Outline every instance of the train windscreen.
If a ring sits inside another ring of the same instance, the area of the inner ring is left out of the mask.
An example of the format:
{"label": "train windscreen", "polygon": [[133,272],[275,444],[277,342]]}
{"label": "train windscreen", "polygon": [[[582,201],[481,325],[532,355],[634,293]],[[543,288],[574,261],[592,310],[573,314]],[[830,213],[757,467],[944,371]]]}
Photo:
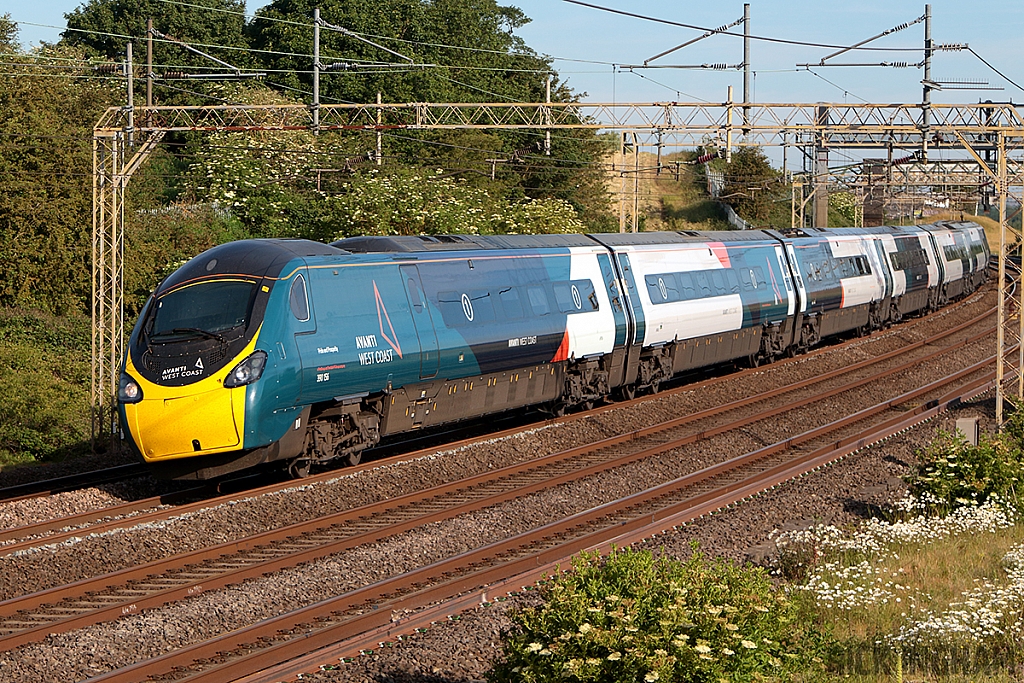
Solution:
{"label": "train windscreen", "polygon": [[255,282],[244,280],[212,280],[193,284],[173,290],[156,301],[148,331],[150,339],[195,336],[217,336],[237,328],[244,329],[247,324],[257,286]]}

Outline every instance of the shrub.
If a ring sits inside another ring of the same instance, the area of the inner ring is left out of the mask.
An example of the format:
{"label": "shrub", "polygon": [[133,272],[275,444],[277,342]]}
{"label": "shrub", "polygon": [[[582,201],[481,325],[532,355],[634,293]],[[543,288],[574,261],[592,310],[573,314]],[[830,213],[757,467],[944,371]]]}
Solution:
{"label": "shrub", "polygon": [[996,497],[1019,508],[1021,504],[1016,495],[1016,489],[1024,478],[1024,451],[1022,447],[1022,411],[1017,411],[1004,432],[991,437],[983,437],[977,446],[969,445],[960,436],[943,433],[926,449],[918,454],[918,463],[908,482],[912,495],[934,499],[940,508],[951,510],[964,505],[977,505]]}
{"label": "shrub", "polygon": [[583,554],[573,561],[573,571],[555,579],[544,587],[545,605],[524,610],[514,617],[515,627],[505,635],[504,658],[489,674],[489,681],[544,681],[563,680],[620,682],[749,680],[810,678],[820,671],[826,639],[799,621],[790,602],[774,588],[765,570],[739,567],[722,560],[709,561],[697,550],[685,563],[665,558],[654,559],[650,552],[615,551],[604,561],[596,554]]}
{"label": "shrub", "polygon": [[40,312],[29,312],[16,309],[0,309],[0,394],[4,399],[0,404],[0,466],[64,457],[85,452],[89,446],[89,362],[90,336],[88,320],[74,317],[55,318]]}

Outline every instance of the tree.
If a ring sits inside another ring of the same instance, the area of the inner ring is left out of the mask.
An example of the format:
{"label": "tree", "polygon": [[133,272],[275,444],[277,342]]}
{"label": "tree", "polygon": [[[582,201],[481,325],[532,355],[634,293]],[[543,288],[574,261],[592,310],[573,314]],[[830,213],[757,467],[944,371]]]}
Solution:
{"label": "tree", "polygon": [[[348,65],[344,70],[323,73],[320,83],[321,102],[374,103],[379,92],[384,102],[543,102],[548,74],[552,75],[551,100],[568,103],[577,97],[553,73],[550,61],[531,50],[514,32],[529,21],[519,8],[501,6],[494,0],[383,0],[373,3],[350,0],[276,0],[259,12],[247,29],[252,47],[259,50],[266,69],[275,69],[273,82],[307,93],[311,90],[311,57],[313,47],[312,10],[319,5],[321,20],[362,35],[377,45],[333,30],[321,29],[321,63]],[[418,165],[427,170],[444,169],[509,200],[529,199],[558,199],[568,202],[585,218],[589,229],[601,229],[611,222],[608,197],[597,163],[606,150],[592,131],[553,133],[551,155],[543,154],[543,134],[538,131],[406,131],[384,135],[386,159],[390,162]],[[388,49],[412,60],[414,67]]]}
{"label": "tree", "polygon": [[[88,55],[123,61],[127,42],[133,41],[137,63],[144,57],[147,20],[152,17],[155,29],[168,36],[188,43],[236,67],[245,68],[253,62],[243,36],[245,0],[207,0],[202,7],[161,2],[157,0],[89,0],[66,16],[68,28],[62,35],[61,44],[82,48]],[[221,73],[226,69],[207,58],[192,53],[171,41],[154,39],[154,69],[159,75],[171,71],[184,71],[192,73]],[[177,102],[182,98],[178,90],[165,90],[160,93],[169,102]],[[188,88],[204,87],[190,82]]]}
{"label": "tree", "polygon": [[[114,80],[54,78],[54,73],[73,74],[84,56],[80,50],[59,46],[46,46],[31,56],[9,56],[0,72],[0,185],[5,189],[0,195],[0,305],[21,305],[59,313],[88,310],[91,215],[92,124],[106,107],[122,99]],[[14,36],[5,19],[1,31],[9,47]]]}
{"label": "tree", "polygon": [[382,0],[371,3],[354,0],[276,0],[259,11],[247,29],[251,47],[258,50],[265,67],[285,70],[274,78],[285,86],[310,91],[312,80],[311,56],[313,51],[312,11],[319,6],[321,20],[366,37],[366,41],[331,29],[321,30],[320,60],[326,67],[336,63],[345,67],[323,74],[320,85],[322,102],[373,102],[379,92],[385,102],[407,102],[540,101],[543,97],[543,78],[551,71],[550,62],[537,56],[513,31],[529,21],[518,8],[498,6],[495,0]]}
{"label": "tree", "polygon": [[784,222],[780,224],[777,208],[783,197],[784,189],[780,172],[773,168],[761,148],[755,147],[742,147],[733,152],[731,163],[726,165],[720,161],[715,163],[725,172],[725,184],[719,199],[730,206],[744,219],[756,225],[781,227],[790,225],[789,206],[787,202]]}
{"label": "tree", "polygon": [[18,29],[17,25],[11,18],[10,13],[0,14],[0,47],[4,52],[11,53],[20,51],[20,47],[17,39]]}

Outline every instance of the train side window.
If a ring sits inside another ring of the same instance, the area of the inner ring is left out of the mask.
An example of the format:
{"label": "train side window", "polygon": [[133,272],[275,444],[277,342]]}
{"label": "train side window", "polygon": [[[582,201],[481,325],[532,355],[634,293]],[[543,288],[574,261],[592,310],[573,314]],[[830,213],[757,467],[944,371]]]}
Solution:
{"label": "train side window", "polygon": [[303,275],[299,274],[295,278],[292,283],[290,291],[289,300],[291,310],[296,319],[301,322],[307,322],[310,318],[308,296]]}
{"label": "train side window", "polygon": [[730,292],[733,294],[736,294],[740,292],[740,285],[735,271],[731,269],[726,271],[726,278],[728,282]]}
{"label": "train side window", "polygon": [[756,280],[759,286],[763,284],[767,284],[767,280],[764,274],[763,269],[759,266],[755,266],[752,270],[752,274]]}
{"label": "train side window", "polygon": [[554,283],[553,288],[556,304],[559,311],[564,313],[569,312],[574,312],[580,309],[575,304],[573,299],[571,287],[569,283]]}
{"label": "train side window", "polygon": [[582,280],[575,280],[568,283],[573,307],[569,312],[586,312],[599,310],[599,305],[595,289],[593,283],[588,279]]}
{"label": "train side window", "polygon": [[738,273],[739,279],[743,289],[747,291],[753,289],[753,285],[751,281],[750,271],[745,269],[741,269]]}
{"label": "train side window", "polygon": [[[493,301],[489,291],[485,290],[472,290],[467,293],[470,303],[470,309],[473,313],[472,322],[477,323],[491,322],[495,320],[495,315]],[[462,308],[466,308],[465,303]]]}
{"label": "train side window", "polygon": [[698,293],[698,298],[705,298],[712,295],[711,290],[710,281],[707,272],[698,272],[694,274]]}
{"label": "train side window", "polygon": [[534,314],[540,316],[547,315],[550,311],[550,307],[546,293],[542,287],[536,286],[531,286],[527,288],[527,292],[531,308]]}
{"label": "train side window", "polygon": [[682,300],[691,300],[697,298],[697,294],[695,289],[693,277],[691,273],[678,273],[677,278],[679,285],[680,296]]}
{"label": "train side window", "polygon": [[711,274],[714,295],[719,296],[727,294],[728,290],[723,270],[713,270]]}
{"label": "train side window", "polygon": [[499,297],[506,319],[519,319],[524,316],[524,312],[521,300],[517,289],[510,287],[499,292]]}
{"label": "train side window", "polygon": [[664,276],[648,275],[644,278],[648,289],[649,297],[652,303],[661,303],[667,300],[667,291],[662,290],[663,285],[659,287],[659,281],[664,283]]}
{"label": "train side window", "polygon": [[411,304],[416,313],[421,313],[423,310],[423,303],[419,286],[418,285],[413,278],[408,278],[407,281],[408,290]]}

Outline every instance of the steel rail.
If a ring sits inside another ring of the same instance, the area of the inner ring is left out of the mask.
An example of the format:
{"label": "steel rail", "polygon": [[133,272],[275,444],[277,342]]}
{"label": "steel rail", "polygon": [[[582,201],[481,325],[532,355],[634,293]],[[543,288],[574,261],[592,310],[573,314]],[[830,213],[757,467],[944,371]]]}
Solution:
{"label": "steel rail", "polygon": [[67,491],[121,481],[146,474],[148,470],[139,463],[129,463],[112,467],[15,485],[0,489],[0,503],[8,503],[45,496]]}
{"label": "steel rail", "polygon": [[[0,625],[6,631],[19,624],[26,626],[0,638],[0,647],[7,649],[35,641],[48,634],[78,628],[172,602],[346,550],[431,523],[490,506],[611,469],[715,436],[821,400],[901,372],[992,333],[988,331],[874,375],[722,425],[644,448],[639,439],[669,430],[712,414],[739,407],[837,376],[898,355],[894,352],[759,395],[646,428],[559,453],[389,501],[274,530],[253,537],[227,543],[10,600],[0,603],[0,615],[15,619]],[[414,504],[428,505],[454,490],[464,497],[473,488],[478,489],[477,499],[432,511],[398,523],[366,531],[337,540],[300,539],[301,535],[368,518],[381,518],[385,512],[393,514]],[[536,480],[543,468],[628,442],[635,443],[634,452],[626,456],[613,453],[600,462],[556,476],[546,475]],[[63,612],[73,612],[61,620],[19,617],[14,614],[129,583],[134,582],[122,594],[81,599],[78,605],[56,605]],[[286,543],[285,552],[238,566],[243,559],[229,555],[244,551],[270,552],[271,543]],[[193,567],[179,577],[153,578],[213,558],[224,561],[229,569]],[[488,495],[485,487],[506,481],[497,494]],[[527,482],[507,481],[514,476],[527,476]],[[101,607],[87,608],[97,602]]]}
{"label": "steel rail", "polygon": [[[94,683],[118,683],[141,680],[203,660],[223,658],[224,653],[241,647],[251,652],[178,680],[199,683],[231,681],[387,623],[395,611],[421,606],[518,575],[560,562],[585,549],[643,538],[664,528],[715,510],[825,464],[826,455],[842,449],[855,450],[869,438],[862,435],[841,440],[741,479],[673,502],[650,513],[642,510],[654,502],[728,471],[738,470],[762,459],[769,450],[813,438],[807,433],[764,449],[760,449],[542,527],[321,602],[296,611],[97,677]],[[959,372],[861,412],[875,414],[945,387],[992,364],[993,357]],[[941,398],[910,410],[913,417],[897,416],[871,432],[902,431],[912,420],[942,404]],[[359,614],[332,625],[323,625],[324,620],[337,619],[340,613],[355,610]],[[269,646],[287,631],[301,630],[301,635]],[[578,531],[603,520],[605,525],[596,531]],[[616,518],[633,512],[626,522]],[[988,375],[979,382],[988,387]]]}

